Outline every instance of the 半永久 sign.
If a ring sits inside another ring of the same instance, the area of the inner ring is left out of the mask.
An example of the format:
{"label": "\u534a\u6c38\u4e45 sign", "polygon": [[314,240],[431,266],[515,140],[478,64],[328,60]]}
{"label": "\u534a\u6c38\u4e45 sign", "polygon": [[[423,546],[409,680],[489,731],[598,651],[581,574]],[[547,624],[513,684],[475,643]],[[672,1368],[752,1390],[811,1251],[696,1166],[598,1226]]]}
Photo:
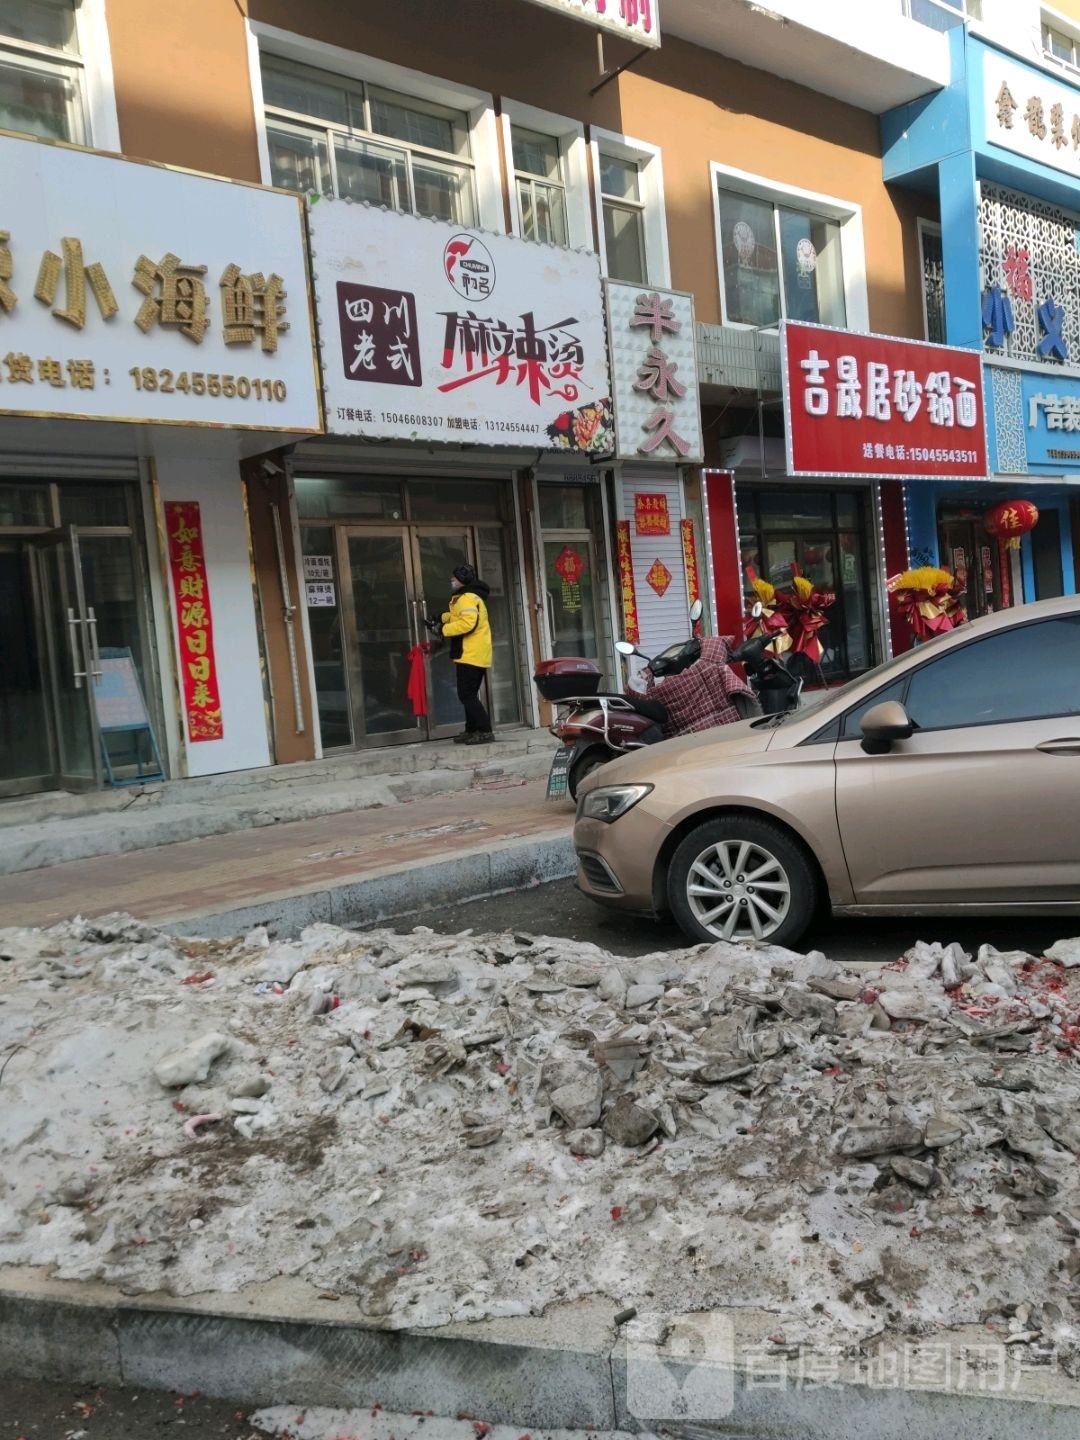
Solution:
{"label": "\u534a\u6c38\u4e45 sign", "polygon": [[0,136],[0,172],[5,177],[0,212],[0,413],[313,432],[321,428],[301,203],[295,196],[27,139]]}
{"label": "\u534a\u6c38\u4e45 sign", "polygon": [[361,205],[321,200],[309,210],[328,431],[339,434],[489,446],[542,448],[588,455],[610,455],[613,439],[599,267],[597,257]]}
{"label": "\u534a\u6c38\u4e45 sign", "polygon": [[975,351],[786,321],[781,332],[788,475],[888,478],[984,478],[989,473],[981,354]]}
{"label": "\u534a\u6c38\u4e45 sign", "polygon": [[698,382],[693,299],[690,294],[606,281],[605,286],[617,456],[624,459],[692,463],[704,458]]}

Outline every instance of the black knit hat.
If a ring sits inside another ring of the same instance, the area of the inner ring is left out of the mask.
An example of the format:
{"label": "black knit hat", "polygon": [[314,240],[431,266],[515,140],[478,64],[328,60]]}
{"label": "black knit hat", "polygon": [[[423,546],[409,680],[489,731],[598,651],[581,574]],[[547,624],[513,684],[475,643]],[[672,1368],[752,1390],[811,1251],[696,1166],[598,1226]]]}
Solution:
{"label": "black knit hat", "polygon": [[452,574],[463,586],[467,588],[475,584],[479,578],[477,573],[473,566],[467,563],[464,563],[454,568]]}

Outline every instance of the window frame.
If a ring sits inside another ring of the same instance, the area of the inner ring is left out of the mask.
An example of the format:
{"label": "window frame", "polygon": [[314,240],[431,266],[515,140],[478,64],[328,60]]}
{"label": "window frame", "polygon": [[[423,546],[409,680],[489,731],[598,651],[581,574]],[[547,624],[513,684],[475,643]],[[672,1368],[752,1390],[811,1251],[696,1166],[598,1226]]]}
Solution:
{"label": "window frame", "polygon": [[584,125],[577,121],[500,96],[500,127],[510,200],[511,234],[526,239],[517,188],[517,173],[513,158],[512,130],[516,126],[551,138],[558,144],[563,176],[568,235],[568,248],[595,250],[589,198],[589,161]]}
{"label": "window frame", "polygon": [[[77,51],[67,52],[33,42],[24,41],[0,32],[0,54],[26,69],[39,73],[77,77],[79,134],[57,142],[120,153],[120,139],[104,0],[70,0]],[[14,131],[19,134],[34,135],[31,131]]]}
{"label": "window frame", "polygon": [[[419,154],[440,163],[469,165],[472,171],[476,218],[474,228],[505,231],[505,222],[494,96],[254,20],[246,20],[249,77],[256,121],[261,179],[264,184],[272,185],[266,106],[261,67],[263,55],[326,73],[348,86],[357,82],[378,92],[388,92],[419,105],[457,112],[465,117],[470,155],[468,160],[365,130],[362,137],[374,144]],[[342,132],[335,122],[311,125],[311,117],[299,117],[312,130]]]}
{"label": "window frame", "polygon": [[[657,146],[597,127],[590,127],[589,140],[597,247],[603,275],[607,277],[610,273],[607,250],[607,236],[604,221],[604,198],[601,187],[601,155],[637,165],[642,187],[641,205],[645,275],[642,284],[670,289],[671,281],[661,149]],[[634,202],[617,202],[630,209]]]}
{"label": "window frame", "polygon": [[[780,322],[787,317],[779,239],[779,209],[800,209],[813,216],[838,223],[846,317],[844,329],[868,332],[870,328],[862,205],[855,202],[795,187],[713,161],[709,163],[714,226],[714,239],[722,324],[726,328],[777,334]],[[773,206],[774,229],[777,239],[777,263],[780,282],[781,316],[776,325],[758,326],[729,319],[723,259],[723,247],[719,193],[721,188]]]}
{"label": "window frame", "polygon": [[[1040,41],[1042,58],[1046,65],[1073,75],[1080,73],[1080,26],[1070,17],[1052,8],[1042,7],[1040,14]],[[1051,49],[1051,32],[1060,40],[1066,41],[1071,46],[1071,58],[1067,60],[1054,54]]]}

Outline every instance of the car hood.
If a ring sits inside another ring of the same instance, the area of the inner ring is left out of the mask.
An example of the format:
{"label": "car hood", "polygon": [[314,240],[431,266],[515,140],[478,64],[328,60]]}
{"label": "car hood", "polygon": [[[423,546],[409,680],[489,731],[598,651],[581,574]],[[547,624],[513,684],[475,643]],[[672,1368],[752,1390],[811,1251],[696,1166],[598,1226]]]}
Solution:
{"label": "car hood", "polygon": [[579,795],[602,785],[647,782],[658,769],[696,765],[720,766],[737,757],[763,753],[768,749],[778,731],[771,725],[756,720],[738,722],[648,746],[604,765],[585,780],[579,790]]}

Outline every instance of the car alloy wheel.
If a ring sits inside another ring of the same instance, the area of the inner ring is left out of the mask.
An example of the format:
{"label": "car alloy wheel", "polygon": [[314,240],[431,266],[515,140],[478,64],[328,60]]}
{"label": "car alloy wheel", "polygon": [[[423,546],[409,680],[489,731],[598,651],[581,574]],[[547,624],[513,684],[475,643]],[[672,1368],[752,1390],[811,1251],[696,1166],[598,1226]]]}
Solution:
{"label": "car alloy wheel", "polygon": [[668,899],[677,922],[688,935],[699,941],[764,942],[787,946],[798,940],[810,924],[818,904],[819,881],[811,861],[800,842],[784,828],[768,820],[746,815],[730,815],[708,820],[683,838],[673,855],[667,877]]}
{"label": "car alloy wheel", "polygon": [[726,840],[706,848],[691,866],[687,894],[690,910],[702,927],[724,940],[766,940],[779,929],[787,917],[791,903],[791,884],[781,862],[765,848],[747,841]]}

